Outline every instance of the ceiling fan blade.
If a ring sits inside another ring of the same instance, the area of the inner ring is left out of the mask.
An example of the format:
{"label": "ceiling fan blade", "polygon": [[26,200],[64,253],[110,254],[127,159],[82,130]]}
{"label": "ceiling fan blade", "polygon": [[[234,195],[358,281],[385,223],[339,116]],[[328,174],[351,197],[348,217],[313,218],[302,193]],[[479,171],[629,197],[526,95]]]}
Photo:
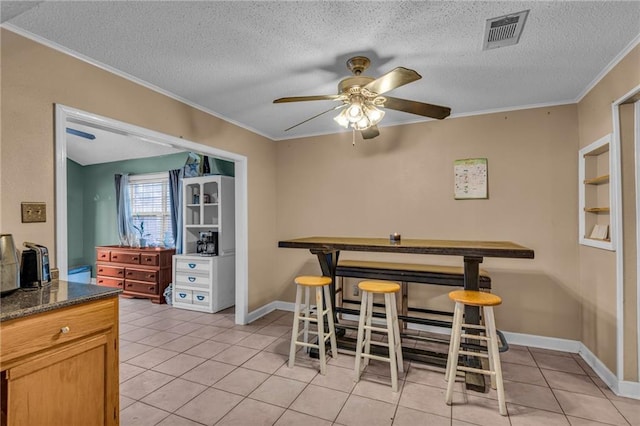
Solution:
{"label": "ceiling fan blade", "polygon": [[398,67],[385,74],[364,86],[367,91],[378,94],[382,94],[394,89],[422,78],[416,71],[402,67]]}
{"label": "ceiling fan blade", "polygon": [[449,116],[452,110],[448,107],[435,105],[414,101],[396,98],[385,96],[386,100],[383,107],[387,108],[410,113],[436,119],[443,119]]}
{"label": "ceiling fan blade", "polygon": [[377,137],[380,133],[377,126],[375,125],[368,127],[367,129],[361,130],[361,132],[363,139],[371,139]]}
{"label": "ceiling fan blade", "polygon": [[297,102],[303,101],[326,100],[341,100],[345,97],[341,95],[313,95],[315,96],[310,96],[288,97],[280,98],[273,101],[273,103],[278,103]]}
{"label": "ceiling fan blade", "polygon": [[342,104],[322,112],[307,119],[288,128],[284,130],[285,132],[290,130],[305,123],[322,115],[335,110],[343,107],[347,105],[346,104]]}

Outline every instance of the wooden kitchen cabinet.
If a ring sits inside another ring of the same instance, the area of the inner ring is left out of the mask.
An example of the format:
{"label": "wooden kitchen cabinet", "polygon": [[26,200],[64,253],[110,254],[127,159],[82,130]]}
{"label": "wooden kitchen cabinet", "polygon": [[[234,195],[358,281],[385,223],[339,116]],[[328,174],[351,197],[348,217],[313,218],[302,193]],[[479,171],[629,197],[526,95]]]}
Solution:
{"label": "wooden kitchen cabinet", "polygon": [[3,322],[0,331],[1,346],[0,353],[2,424],[7,426],[48,425],[119,425],[118,332],[118,297],[111,297]]}
{"label": "wooden kitchen cabinet", "polygon": [[172,257],[175,253],[175,249],[157,248],[140,248],[113,246],[97,246],[96,251],[96,283],[101,286],[116,287],[124,290],[123,296],[128,297],[148,298],[154,303],[165,303],[163,292],[172,280]]}

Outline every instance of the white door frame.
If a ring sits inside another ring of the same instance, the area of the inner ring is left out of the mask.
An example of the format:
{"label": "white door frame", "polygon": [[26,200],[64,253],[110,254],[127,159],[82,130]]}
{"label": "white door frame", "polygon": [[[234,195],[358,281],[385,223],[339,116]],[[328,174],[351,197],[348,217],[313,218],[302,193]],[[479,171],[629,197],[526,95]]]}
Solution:
{"label": "white door frame", "polygon": [[235,318],[236,324],[246,324],[248,315],[248,229],[247,158],[248,157],[161,133],[59,104],[55,104],[55,142],[56,164],[55,168],[56,190],[55,198],[56,202],[56,263],[60,273],[60,279],[67,279],[68,270],[67,211],[67,152],[66,129],[69,119],[79,121],[126,133],[148,141],[172,146],[179,149],[196,152],[234,162],[235,166],[236,264],[236,285]]}

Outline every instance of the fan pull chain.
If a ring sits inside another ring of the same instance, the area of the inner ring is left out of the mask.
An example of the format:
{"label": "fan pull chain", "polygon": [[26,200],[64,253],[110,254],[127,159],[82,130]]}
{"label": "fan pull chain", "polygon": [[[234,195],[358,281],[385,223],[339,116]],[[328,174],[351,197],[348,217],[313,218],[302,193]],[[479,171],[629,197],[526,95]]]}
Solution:
{"label": "fan pull chain", "polygon": [[352,145],[355,146],[355,129],[352,129]]}

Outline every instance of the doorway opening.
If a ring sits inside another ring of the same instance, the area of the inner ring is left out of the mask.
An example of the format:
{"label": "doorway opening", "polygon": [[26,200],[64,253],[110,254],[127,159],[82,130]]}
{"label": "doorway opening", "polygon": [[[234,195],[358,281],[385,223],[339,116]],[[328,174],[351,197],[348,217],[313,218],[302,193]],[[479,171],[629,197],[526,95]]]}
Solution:
{"label": "doorway opening", "polygon": [[236,275],[235,320],[236,324],[246,324],[248,313],[248,241],[247,160],[245,156],[161,133],[66,106],[57,104],[55,117],[56,187],[56,262],[60,271],[60,279],[68,279],[68,255],[67,248],[69,243],[67,235],[68,226],[67,185],[67,129],[70,123],[83,124],[120,134],[130,135],[137,140],[185,151],[195,152],[234,163],[235,175],[235,221],[236,227],[235,240],[236,252],[235,265]]}

